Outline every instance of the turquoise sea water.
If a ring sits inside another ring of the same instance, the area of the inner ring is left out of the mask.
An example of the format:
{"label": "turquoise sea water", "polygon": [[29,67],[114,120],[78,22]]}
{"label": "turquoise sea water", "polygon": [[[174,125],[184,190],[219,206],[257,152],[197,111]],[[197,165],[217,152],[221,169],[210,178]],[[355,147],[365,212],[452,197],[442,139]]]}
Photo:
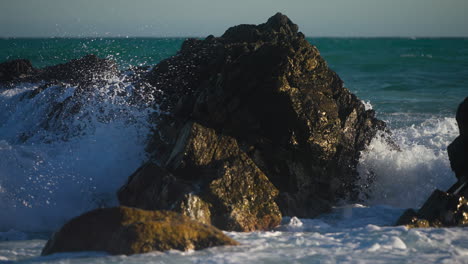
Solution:
{"label": "turquoise sea water", "polygon": [[[419,207],[435,188],[446,189],[456,181],[448,161],[446,147],[459,133],[454,117],[457,106],[468,94],[468,39],[354,38],[315,38],[308,41],[316,45],[330,66],[344,81],[346,86],[382,119],[386,121],[401,152],[389,147],[386,141],[377,137],[370,144],[367,150],[362,152],[358,169],[362,178],[375,177],[373,185],[362,189],[363,199],[358,205],[343,200],[331,213],[315,219],[285,218],[283,224],[275,230],[264,232],[242,233],[231,232],[227,234],[242,242],[240,247],[216,248],[194,252],[177,252],[153,253],[128,257],[89,252],[74,254],[60,254],[47,257],[39,256],[48,236],[70,218],[102,205],[109,206],[116,204],[115,192],[145,159],[145,139],[151,128],[147,121],[151,109],[136,108],[127,102],[125,97],[117,96],[119,89],[131,90],[132,86],[121,76],[110,77],[87,98],[79,114],[72,118],[61,120],[57,129],[44,130],[40,125],[47,117],[47,109],[54,103],[63,101],[73,93],[75,87],[50,87],[35,98],[25,99],[24,94],[40,86],[36,83],[20,84],[12,89],[0,89],[0,263],[276,263],[468,263],[468,228],[413,230],[392,226],[405,208]],[[184,38],[156,39],[147,38],[105,39],[0,39],[0,62],[23,57],[30,60],[36,68],[62,63],[89,53],[116,60],[122,69],[135,65],[152,65],[176,53]],[[64,124],[72,130],[79,127],[81,132],[77,135],[70,135],[61,130]],[[24,141],[18,139],[23,133],[35,135]]]}

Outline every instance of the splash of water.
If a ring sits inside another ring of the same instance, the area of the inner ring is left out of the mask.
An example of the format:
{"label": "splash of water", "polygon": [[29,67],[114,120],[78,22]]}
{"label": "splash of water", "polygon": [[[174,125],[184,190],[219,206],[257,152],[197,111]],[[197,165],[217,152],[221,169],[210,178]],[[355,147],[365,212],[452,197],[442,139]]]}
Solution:
{"label": "splash of water", "polygon": [[458,134],[458,129],[454,118],[440,117],[431,117],[419,123],[394,129],[392,139],[400,146],[400,150],[392,148],[382,136],[374,138],[366,151],[362,153],[358,169],[361,176],[366,179],[371,179],[372,183],[364,193],[369,204],[385,204],[403,208],[411,207],[415,208],[421,206],[435,188],[446,190],[457,180],[451,171],[446,148]]}
{"label": "splash of water", "polygon": [[137,169],[145,159],[145,142],[151,128],[147,117],[154,112],[148,102],[135,104],[131,99],[134,88],[125,75],[96,80],[85,92],[79,92],[79,88],[71,85],[53,85],[44,88],[44,84],[21,84],[11,89],[0,89],[0,176],[0,230],[47,231],[53,230],[70,218],[93,208],[117,204],[115,192],[133,171]]}

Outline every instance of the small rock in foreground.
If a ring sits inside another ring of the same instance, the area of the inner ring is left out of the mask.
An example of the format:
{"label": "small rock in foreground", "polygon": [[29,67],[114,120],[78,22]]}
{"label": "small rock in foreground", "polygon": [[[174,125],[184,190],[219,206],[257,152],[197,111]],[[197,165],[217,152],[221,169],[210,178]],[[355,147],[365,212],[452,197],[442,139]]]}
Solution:
{"label": "small rock in foreground", "polygon": [[440,227],[463,226],[468,226],[468,201],[462,196],[452,194],[438,190],[435,190],[428,200],[426,202],[417,212],[412,209],[407,210],[400,218],[397,222],[397,225],[404,225],[411,228]]}
{"label": "small rock in foreground", "polygon": [[43,250],[41,255],[47,255],[62,252],[93,251],[104,251],[114,255],[123,254],[127,255],[157,251],[164,251],[172,249],[181,250],[197,250],[215,246],[230,245],[238,245],[238,243],[213,226],[206,225],[174,212],[164,211],[149,211],[123,206],[119,207],[99,209],[88,212],[69,221],[49,240]]}

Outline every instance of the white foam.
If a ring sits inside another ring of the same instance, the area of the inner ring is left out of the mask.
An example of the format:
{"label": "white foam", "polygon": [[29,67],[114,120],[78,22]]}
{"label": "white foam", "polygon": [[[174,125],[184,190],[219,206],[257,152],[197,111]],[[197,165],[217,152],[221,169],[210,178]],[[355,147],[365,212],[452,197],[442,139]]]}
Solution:
{"label": "white foam", "polygon": [[[302,229],[294,230],[288,230],[291,219],[285,219],[285,224],[278,228],[286,231],[252,232],[225,232],[240,243],[240,246],[216,247],[197,251],[183,252],[175,250],[128,256],[111,256],[104,253],[92,252],[68,253],[55,254],[45,257],[40,257],[40,252],[46,241],[42,240],[12,241],[1,242],[0,251],[3,260],[10,261],[24,260],[35,263],[93,263],[293,263],[374,263],[467,263],[468,246],[466,240],[468,228],[411,229],[391,226],[379,226],[364,224],[362,216],[369,215],[392,214],[397,215],[398,210],[381,207],[368,207],[357,205],[350,208],[357,211],[348,218],[335,217],[341,213],[338,207],[329,216],[325,216],[320,219],[296,219],[292,222],[303,222]],[[328,227],[320,227],[314,224],[315,220],[329,223]],[[350,222],[362,224],[354,227]]]}
{"label": "white foam", "polygon": [[289,222],[289,226],[295,228],[304,226],[303,225],[303,223],[296,217],[292,217]]}
{"label": "white foam", "polygon": [[392,130],[393,134],[392,139],[400,146],[401,150],[397,150],[391,147],[384,137],[376,137],[370,144],[367,150],[362,153],[358,168],[360,175],[366,180],[373,177],[373,182],[368,190],[371,197],[367,200],[371,204],[385,204],[400,207],[419,207],[436,188],[444,190],[450,187],[456,179],[450,167],[446,148],[458,134],[458,129],[454,118],[430,118],[418,124]]}
{"label": "white foam", "polygon": [[366,101],[362,100],[361,102],[364,104],[366,112],[368,110],[372,110],[373,108],[372,103],[371,105],[370,101]]}

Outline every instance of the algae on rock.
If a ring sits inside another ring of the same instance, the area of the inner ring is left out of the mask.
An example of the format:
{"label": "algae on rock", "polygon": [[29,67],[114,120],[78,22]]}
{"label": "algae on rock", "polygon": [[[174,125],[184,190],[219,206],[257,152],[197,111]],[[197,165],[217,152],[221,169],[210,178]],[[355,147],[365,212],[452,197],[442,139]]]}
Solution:
{"label": "algae on rock", "polygon": [[236,241],[228,237],[221,231],[212,226],[202,224],[187,217],[170,211],[149,211],[126,207],[98,209],[88,212],[69,221],[49,239],[41,254],[46,255],[62,252],[91,251],[104,251],[111,254],[123,254],[127,255],[155,251],[164,251],[172,249],[181,250],[196,250],[214,246],[231,245],[239,245]]}

